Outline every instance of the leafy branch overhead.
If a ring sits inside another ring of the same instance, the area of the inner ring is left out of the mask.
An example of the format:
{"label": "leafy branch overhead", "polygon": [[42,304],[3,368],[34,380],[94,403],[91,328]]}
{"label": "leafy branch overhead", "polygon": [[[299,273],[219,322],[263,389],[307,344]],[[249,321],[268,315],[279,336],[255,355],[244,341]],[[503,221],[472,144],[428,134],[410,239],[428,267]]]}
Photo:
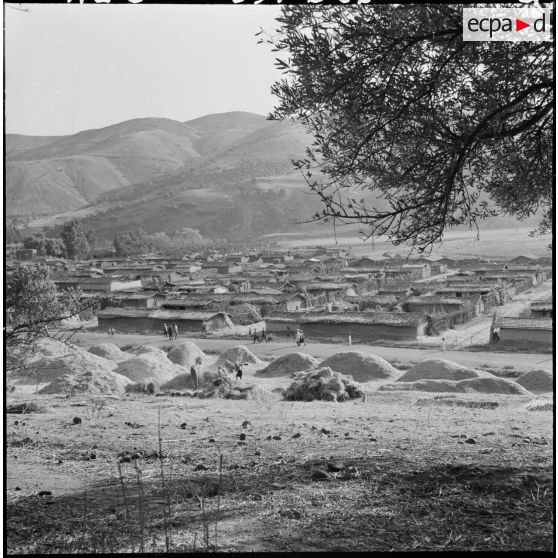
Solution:
{"label": "leafy branch overhead", "polygon": [[523,219],[543,209],[540,232],[550,230],[552,217],[552,166],[554,102],[552,58],[552,42],[463,42],[462,37],[462,5],[303,6],[283,6],[277,32],[265,39],[280,54],[276,65],[286,76],[271,87],[279,101],[270,119],[299,119],[315,138],[304,159],[295,162],[312,190],[320,196],[324,207],[315,219],[335,218],[345,222],[360,222],[369,226],[370,234],[388,234],[395,243],[411,242],[422,250],[440,240],[446,229],[464,224],[475,227],[479,219],[501,212]]}

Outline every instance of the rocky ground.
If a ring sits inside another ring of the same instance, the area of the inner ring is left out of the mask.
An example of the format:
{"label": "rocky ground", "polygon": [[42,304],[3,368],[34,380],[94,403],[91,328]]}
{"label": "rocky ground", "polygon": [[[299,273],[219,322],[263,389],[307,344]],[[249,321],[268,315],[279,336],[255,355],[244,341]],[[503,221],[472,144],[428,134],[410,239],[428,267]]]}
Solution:
{"label": "rocky ground", "polygon": [[[231,400],[132,394],[110,396],[37,394],[34,385],[18,386],[7,403],[34,402],[37,411],[7,415],[6,436],[7,496],[6,536],[8,553],[198,551],[505,550],[553,550],[553,433],[552,394],[518,395],[368,391],[366,397],[342,402],[285,402],[274,389],[287,387],[293,379],[285,375],[262,376],[249,367],[243,381],[274,393],[271,398]],[[534,400],[542,403],[537,410],[528,410]]]}

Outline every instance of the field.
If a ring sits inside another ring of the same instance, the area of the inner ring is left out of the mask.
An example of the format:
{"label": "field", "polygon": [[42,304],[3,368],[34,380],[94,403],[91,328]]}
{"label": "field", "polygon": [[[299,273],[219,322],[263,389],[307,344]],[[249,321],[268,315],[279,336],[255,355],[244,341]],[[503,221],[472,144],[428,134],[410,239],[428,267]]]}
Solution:
{"label": "field", "polygon": [[[474,394],[392,393],[371,390],[365,398],[339,403],[282,401],[276,392],[270,399],[228,400],[131,394],[121,397],[36,395],[31,385],[11,392],[8,403],[34,401],[39,412],[7,415],[6,441],[7,489],[6,533],[8,553],[200,551],[374,551],[451,550],[553,551],[553,419],[551,403],[543,410],[529,411],[526,406],[535,399],[552,403],[548,396]],[[290,377],[262,378],[249,371],[243,382],[271,390],[289,386]]]}
{"label": "field", "polygon": [[[476,231],[462,230],[449,231],[444,237],[442,244],[436,245],[428,255],[432,257],[482,257],[500,259],[509,259],[522,254],[533,254],[539,256],[551,256],[548,246],[552,241],[551,234],[530,237],[529,233],[537,225],[525,226],[520,223],[514,228],[481,229],[478,240]],[[341,248],[351,248],[352,255],[380,258],[386,252],[392,254],[396,253],[403,256],[420,257],[421,254],[416,251],[412,253],[409,246],[394,247],[385,237],[372,238],[365,241],[359,231],[362,227],[348,225],[337,227],[337,246]],[[336,244],[332,232],[332,226],[318,225],[299,225],[293,233],[269,235],[265,237],[286,248],[326,245],[332,246]]]}

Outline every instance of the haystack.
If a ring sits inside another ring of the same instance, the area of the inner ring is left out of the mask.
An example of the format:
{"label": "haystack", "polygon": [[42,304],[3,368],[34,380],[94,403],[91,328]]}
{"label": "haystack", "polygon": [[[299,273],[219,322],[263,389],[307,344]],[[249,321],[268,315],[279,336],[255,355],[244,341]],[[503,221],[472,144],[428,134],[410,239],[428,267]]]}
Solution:
{"label": "haystack", "polygon": [[292,376],[296,373],[309,370],[314,369],[318,366],[318,361],[310,355],[304,353],[294,352],[277,358],[265,368],[255,373],[269,377],[286,376]]}
{"label": "haystack", "polygon": [[515,382],[501,378],[491,377],[493,378],[472,378],[459,381],[455,381],[440,379],[433,379],[420,380],[413,382],[402,382],[380,386],[378,391],[421,391],[443,393],[478,393],[495,394],[518,395],[527,395],[530,393]]}
{"label": "haystack", "polygon": [[129,359],[132,355],[123,351],[115,345],[110,343],[104,343],[89,347],[88,352],[106,359],[110,360],[114,362],[120,362]]}
{"label": "haystack", "polygon": [[216,365],[225,367],[226,368],[230,368],[230,363],[244,363],[260,367],[266,364],[244,346],[240,344],[240,346],[230,348],[222,353],[217,361]]}
{"label": "haystack", "polygon": [[13,375],[13,379],[21,383],[28,383],[32,384],[50,382],[66,375],[74,376],[86,372],[90,372],[101,375],[106,372],[109,372],[115,369],[117,365],[113,362],[78,348],[68,354],[58,357],[46,357],[34,362],[30,371],[21,371]]}
{"label": "haystack", "polygon": [[46,394],[72,394],[76,393],[85,394],[101,394],[108,395],[124,393],[126,387],[131,381],[119,374],[109,371],[92,371],[88,370],[80,374],[66,374],[56,379],[39,391],[39,393]]}
{"label": "haystack", "polygon": [[295,379],[287,389],[283,393],[283,399],[291,401],[310,401],[319,400],[336,402],[337,401],[341,402],[349,399],[363,397],[364,393],[356,383],[349,377],[334,371],[328,367],[319,368],[321,369],[296,374]]}
{"label": "haystack", "polygon": [[143,381],[152,381],[158,386],[172,379],[177,376],[186,372],[184,368],[171,362],[165,355],[161,356],[155,353],[149,353],[121,362],[114,371],[125,376],[134,382]]}
{"label": "haystack", "polygon": [[475,378],[464,380],[457,382],[460,388],[466,393],[471,392],[493,394],[520,395],[530,395],[529,391],[515,381],[503,378],[493,377],[491,378]]}
{"label": "haystack", "polygon": [[419,380],[414,382],[405,382],[389,384],[385,384],[379,387],[377,391],[421,391],[439,393],[459,393],[463,392],[459,388],[456,382],[449,380]]}
{"label": "haystack", "polygon": [[197,359],[201,359],[201,366],[206,365],[209,361],[209,359],[198,346],[190,342],[181,342],[181,343],[174,345],[167,354],[168,359],[172,362],[181,366],[189,370],[191,366],[196,364]]}
{"label": "haystack", "polygon": [[458,381],[472,378],[476,378],[482,375],[473,369],[469,368],[448,360],[438,359],[429,359],[421,362],[406,372],[395,381],[401,382],[413,382],[421,380],[443,380]]}
{"label": "haystack", "polygon": [[67,344],[55,339],[45,337],[37,340],[32,347],[32,352],[26,360],[27,363],[31,363],[39,361],[43,359],[52,359],[71,354],[80,349],[71,345]]}
{"label": "haystack", "polygon": [[399,376],[400,372],[385,360],[379,357],[363,352],[348,352],[336,353],[321,363],[321,367],[329,367],[333,370],[342,374],[349,375],[357,382],[364,382],[394,378]]}
{"label": "haystack", "polygon": [[202,398],[245,400],[277,400],[278,396],[267,390],[258,386],[244,382],[237,382],[232,375],[227,372],[211,370],[205,373],[200,382],[201,386],[200,390],[196,393],[197,397]]}
{"label": "haystack", "polygon": [[166,382],[161,385],[160,386],[161,391],[170,391],[191,390],[195,388],[194,382],[190,373],[184,373],[186,374],[181,374]]}
{"label": "haystack", "polygon": [[534,393],[540,393],[551,392],[554,390],[553,379],[553,373],[542,370],[534,370],[522,375],[516,379],[516,382],[528,390]]}
{"label": "haystack", "polygon": [[166,356],[167,353],[159,348],[149,345],[133,345],[130,347],[125,349],[125,353],[129,353],[132,355],[137,355],[152,354],[158,356]]}
{"label": "haystack", "polygon": [[157,393],[159,390],[157,386],[154,382],[148,381],[142,381],[144,382],[129,383],[125,388],[126,393],[130,393],[151,394]]}

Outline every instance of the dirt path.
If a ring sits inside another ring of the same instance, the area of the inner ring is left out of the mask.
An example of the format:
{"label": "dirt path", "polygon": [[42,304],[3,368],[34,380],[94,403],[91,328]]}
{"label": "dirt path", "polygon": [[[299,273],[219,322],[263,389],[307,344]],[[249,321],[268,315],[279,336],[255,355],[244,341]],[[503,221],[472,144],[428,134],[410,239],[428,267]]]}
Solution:
{"label": "dirt path", "polygon": [[[235,346],[242,344],[247,345],[254,354],[261,357],[274,357],[297,351],[308,353],[317,358],[326,358],[340,351],[361,351],[379,356],[389,361],[410,362],[417,362],[425,359],[440,358],[451,360],[463,365],[475,367],[486,365],[493,367],[501,367],[510,366],[517,370],[526,370],[541,369],[552,371],[553,367],[552,355],[534,353],[530,354],[458,351],[449,350],[443,351],[435,347],[421,349],[413,348],[387,347],[353,344],[350,348],[348,345],[317,343],[310,342],[306,347],[299,348],[291,342],[252,343],[251,339],[240,340],[228,339],[212,339],[192,338],[180,337],[181,340],[193,342],[203,350],[218,353]],[[121,346],[132,344],[165,345],[170,342],[161,336],[134,334],[118,334],[111,339],[103,332],[87,332],[77,334],[76,338],[85,346],[91,346],[96,344],[109,342]]]}

